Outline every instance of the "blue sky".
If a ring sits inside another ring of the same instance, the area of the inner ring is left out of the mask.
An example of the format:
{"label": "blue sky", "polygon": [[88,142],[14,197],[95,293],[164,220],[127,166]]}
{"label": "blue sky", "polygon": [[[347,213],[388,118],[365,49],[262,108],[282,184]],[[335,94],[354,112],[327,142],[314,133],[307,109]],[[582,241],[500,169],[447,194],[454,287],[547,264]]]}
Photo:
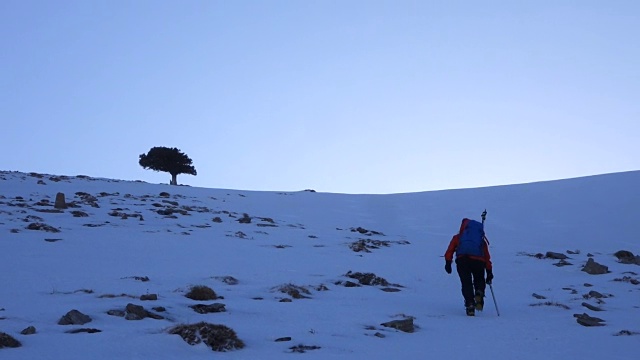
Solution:
{"label": "blue sky", "polygon": [[485,186],[546,180],[639,169],[640,145],[640,1],[74,1],[5,1],[0,2],[0,116],[3,126],[1,169],[161,182],[169,182],[169,175],[141,169],[137,157],[154,146],[178,147],[193,159],[198,176],[179,175],[179,183],[205,187],[285,191],[313,188],[319,191],[353,193],[388,193]]}

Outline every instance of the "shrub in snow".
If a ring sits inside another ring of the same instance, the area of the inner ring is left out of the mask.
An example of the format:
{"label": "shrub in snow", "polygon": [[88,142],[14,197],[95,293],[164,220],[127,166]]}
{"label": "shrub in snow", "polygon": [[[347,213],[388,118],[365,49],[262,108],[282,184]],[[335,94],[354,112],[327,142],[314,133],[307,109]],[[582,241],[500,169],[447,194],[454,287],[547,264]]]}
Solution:
{"label": "shrub in snow", "polygon": [[304,287],[291,284],[286,284],[280,286],[276,288],[277,291],[288,295],[295,299],[307,299],[311,297],[302,294],[311,295],[310,291]]}
{"label": "shrub in snow", "polygon": [[192,286],[190,290],[185,296],[193,300],[203,301],[210,300],[214,300],[218,298],[214,290],[206,286],[202,285]]}
{"label": "shrub in snow", "polygon": [[188,344],[193,345],[204,343],[214,351],[224,352],[244,348],[244,342],[238,338],[234,330],[223,325],[212,324],[204,322],[186,325],[179,325],[174,327],[169,330],[169,334],[176,334],[181,336]]}

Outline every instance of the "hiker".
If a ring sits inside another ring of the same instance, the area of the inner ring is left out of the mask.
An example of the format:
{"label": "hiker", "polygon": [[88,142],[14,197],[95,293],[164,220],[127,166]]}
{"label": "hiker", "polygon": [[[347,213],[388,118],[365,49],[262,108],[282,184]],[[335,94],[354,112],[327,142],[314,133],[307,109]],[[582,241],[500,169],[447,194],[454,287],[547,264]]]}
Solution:
{"label": "hiker", "polygon": [[[445,271],[450,275],[452,271],[452,264],[454,252],[456,253],[456,267],[460,278],[465,307],[467,315],[474,316],[476,309],[482,312],[484,303],[484,297],[486,284],[491,284],[493,278],[492,265],[488,248],[488,241],[484,233],[483,224],[477,221],[464,218],[461,224],[459,233],[454,235],[445,253]],[[485,269],[487,274],[485,279]]]}

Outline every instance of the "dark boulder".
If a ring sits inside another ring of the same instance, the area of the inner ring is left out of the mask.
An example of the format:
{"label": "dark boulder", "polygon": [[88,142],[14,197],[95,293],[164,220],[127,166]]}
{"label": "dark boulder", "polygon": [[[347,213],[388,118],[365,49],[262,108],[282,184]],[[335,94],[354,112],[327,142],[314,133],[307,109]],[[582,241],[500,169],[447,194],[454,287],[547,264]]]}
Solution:
{"label": "dark boulder", "polygon": [[76,309],[70,311],[59,320],[58,325],[82,325],[92,321],[91,317],[82,313]]}
{"label": "dark boulder", "polygon": [[600,264],[596,262],[591,258],[589,258],[586,264],[583,268],[582,271],[586,272],[589,274],[594,275],[605,274],[609,272],[608,267]]}

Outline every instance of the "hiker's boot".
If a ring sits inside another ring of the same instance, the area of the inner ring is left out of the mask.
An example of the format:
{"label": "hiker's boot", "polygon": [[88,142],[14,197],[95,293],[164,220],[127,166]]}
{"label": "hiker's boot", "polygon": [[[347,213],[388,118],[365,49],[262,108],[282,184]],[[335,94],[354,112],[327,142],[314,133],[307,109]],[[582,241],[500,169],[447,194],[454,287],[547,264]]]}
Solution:
{"label": "hiker's boot", "polygon": [[474,305],[473,301],[465,301],[465,305],[466,315],[469,316],[475,316],[475,303]]}
{"label": "hiker's boot", "polygon": [[484,302],[484,294],[481,290],[477,290],[479,291],[476,291],[474,299],[475,301],[475,309],[479,311],[481,311],[483,310]]}
{"label": "hiker's boot", "polygon": [[467,306],[466,309],[466,315],[469,316],[475,316],[475,307],[473,306]]}

